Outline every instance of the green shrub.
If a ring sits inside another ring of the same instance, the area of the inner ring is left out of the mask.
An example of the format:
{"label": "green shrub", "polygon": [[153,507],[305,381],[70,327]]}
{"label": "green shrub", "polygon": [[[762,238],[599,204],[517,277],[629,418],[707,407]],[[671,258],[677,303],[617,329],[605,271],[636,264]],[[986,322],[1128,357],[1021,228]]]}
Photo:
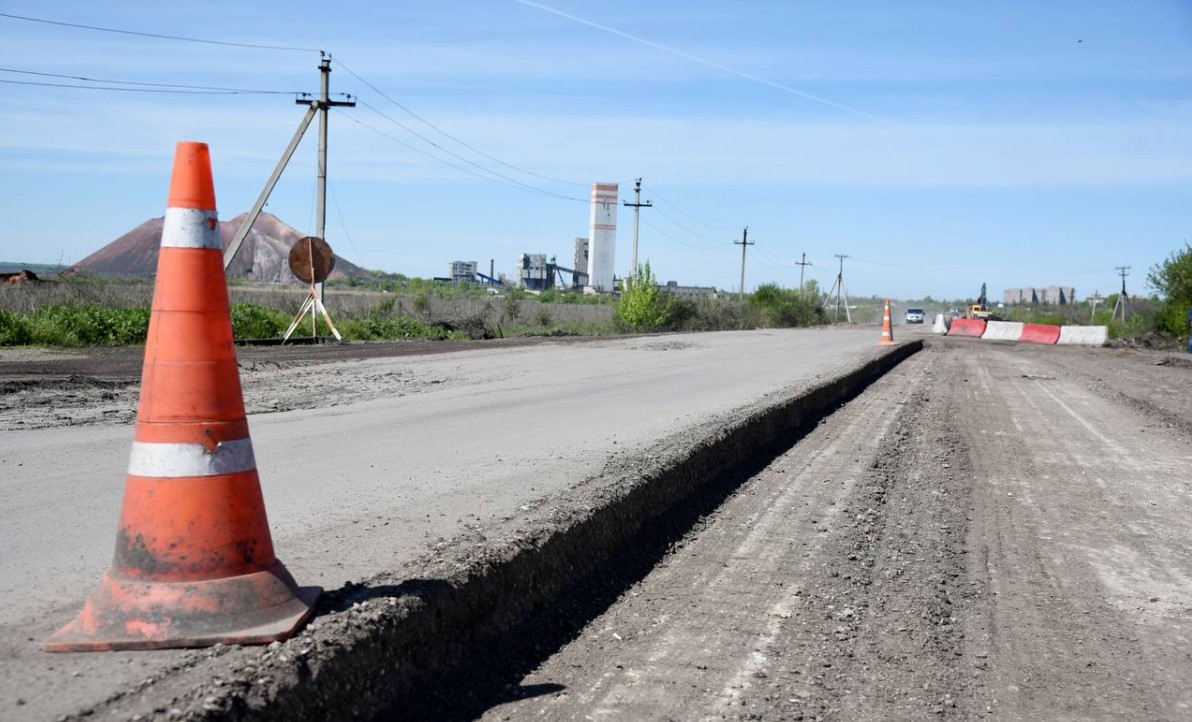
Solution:
{"label": "green shrub", "polygon": [[344,337],[351,340],[385,340],[408,339],[443,339],[450,335],[449,331],[442,326],[426,324],[410,317],[396,317],[398,318],[346,320],[337,325]]}
{"label": "green shrub", "polygon": [[648,260],[644,265],[638,268],[626,281],[626,287],[621,295],[616,311],[616,316],[621,323],[635,331],[656,331],[666,326],[669,318],[669,304],[670,296],[664,296],[653,278]]}
{"label": "green shrub", "polygon": [[32,343],[32,334],[28,318],[22,314],[0,310],[0,346],[7,346],[24,345]]}
{"label": "green shrub", "polygon": [[253,304],[240,303],[231,305],[230,310],[234,338],[238,340],[280,338],[293,319],[284,313]]}
{"label": "green shrub", "polygon": [[795,327],[825,324],[827,319],[822,307],[817,302],[812,294],[790,289],[784,289],[772,282],[758,287],[749,299],[750,306],[761,310],[763,325],[770,327]]}

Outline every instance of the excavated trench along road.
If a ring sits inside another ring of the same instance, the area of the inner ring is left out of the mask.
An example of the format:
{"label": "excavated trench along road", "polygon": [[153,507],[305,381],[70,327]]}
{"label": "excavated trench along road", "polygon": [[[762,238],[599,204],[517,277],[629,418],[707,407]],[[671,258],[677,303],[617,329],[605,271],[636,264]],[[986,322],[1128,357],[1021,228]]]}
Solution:
{"label": "excavated trench along road", "polygon": [[[385,719],[841,719],[1192,719],[1192,588],[1191,446],[1185,431],[1056,371],[1057,350],[937,343],[898,366],[757,474],[671,548],[659,564],[597,611],[584,614],[583,590],[543,613],[508,644],[479,650],[472,665],[385,715]],[[590,596],[608,595],[594,581]]]}

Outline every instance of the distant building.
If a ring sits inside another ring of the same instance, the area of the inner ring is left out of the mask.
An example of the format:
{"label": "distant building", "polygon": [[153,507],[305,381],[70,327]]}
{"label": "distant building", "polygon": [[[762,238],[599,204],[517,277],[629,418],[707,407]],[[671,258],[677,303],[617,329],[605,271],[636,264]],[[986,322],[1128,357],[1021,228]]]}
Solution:
{"label": "distant building", "polygon": [[518,264],[519,286],[531,290],[547,290],[554,287],[554,271],[553,264],[548,264],[546,254],[528,254],[522,253]]}
{"label": "distant building", "polygon": [[449,276],[452,283],[458,283],[461,281],[475,281],[478,270],[478,264],[474,261],[453,261],[450,265],[450,272]]}
{"label": "distant building", "polygon": [[618,184],[593,183],[591,188],[589,250],[587,273],[589,278],[586,290],[597,293],[605,293],[614,291],[614,273],[616,234],[616,222],[618,199]]}
{"label": "distant building", "polygon": [[715,298],[717,295],[716,287],[681,286],[675,281],[668,281],[666,284],[659,287],[660,291],[682,297],[695,298]]}
{"label": "distant building", "polygon": [[588,280],[588,238],[576,238],[576,265],[571,267],[574,268],[580,273],[584,274],[584,286],[586,286],[586,280]]}
{"label": "distant building", "polygon": [[1064,305],[1071,304],[1076,302],[1074,287],[1060,286],[1050,286],[1046,287],[1011,289],[1004,291],[1004,304],[1009,305]]}

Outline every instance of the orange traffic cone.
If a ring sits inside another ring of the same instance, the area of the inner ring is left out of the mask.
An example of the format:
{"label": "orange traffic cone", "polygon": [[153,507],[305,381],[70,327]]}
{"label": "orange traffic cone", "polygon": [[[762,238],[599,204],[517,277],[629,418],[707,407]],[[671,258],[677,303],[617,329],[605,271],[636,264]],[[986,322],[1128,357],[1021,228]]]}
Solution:
{"label": "orange traffic cone", "polygon": [[204,143],[181,142],[177,147],[157,270],[156,284],[146,345],[139,405],[113,564],[76,618],[44,642],[51,652],[210,646],[216,643],[262,643],[289,638],[311,613],[321,588],[300,588],[274,554],[245,414],[234,347],[208,148]]}
{"label": "orange traffic cone", "polygon": [[888,299],[885,299],[884,306],[882,330],[882,337],[878,344],[880,346],[884,346],[897,345],[893,338],[891,322],[890,303]]}

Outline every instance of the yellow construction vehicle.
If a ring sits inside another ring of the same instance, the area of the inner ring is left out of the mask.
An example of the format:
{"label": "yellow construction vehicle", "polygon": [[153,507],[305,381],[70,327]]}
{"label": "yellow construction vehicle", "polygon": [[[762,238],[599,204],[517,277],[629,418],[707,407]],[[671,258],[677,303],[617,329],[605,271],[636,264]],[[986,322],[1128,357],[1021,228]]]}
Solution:
{"label": "yellow construction vehicle", "polygon": [[989,309],[987,298],[987,288],[985,283],[983,283],[978,301],[967,309],[963,315],[965,318],[985,320],[1001,320],[997,314]]}

